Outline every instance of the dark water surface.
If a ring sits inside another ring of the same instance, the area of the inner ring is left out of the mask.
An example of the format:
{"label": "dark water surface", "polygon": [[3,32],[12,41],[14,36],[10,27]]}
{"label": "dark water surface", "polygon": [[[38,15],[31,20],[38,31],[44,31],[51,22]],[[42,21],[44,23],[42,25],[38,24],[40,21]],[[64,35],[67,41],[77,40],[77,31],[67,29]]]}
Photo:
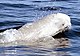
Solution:
{"label": "dark water surface", "polygon": [[[0,31],[11,28],[18,28],[25,24],[25,23],[29,23],[34,21],[40,18],[41,17],[45,16],[49,14],[60,12],[64,13],[70,16],[71,18],[72,27],[71,30],[70,30],[67,32],[65,32],[66,38],[68,39],[67,41],[69,42],[67,46],[65,47],[64,45],[60,47],[61,46],[53,48],[34,47],[36,46],[32,47],[23,45],[17,46],[12,46],[4,47],[6,46],[0,47],[0,56],[80,56],[80,0],[0,0]],[[62,42],[65,43],[65,42],[66,41]]]}

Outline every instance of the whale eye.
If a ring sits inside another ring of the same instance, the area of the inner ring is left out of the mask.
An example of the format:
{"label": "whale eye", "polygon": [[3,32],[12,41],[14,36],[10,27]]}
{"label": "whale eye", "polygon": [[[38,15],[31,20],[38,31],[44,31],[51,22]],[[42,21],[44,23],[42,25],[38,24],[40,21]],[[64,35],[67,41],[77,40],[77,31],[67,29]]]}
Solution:
{"label": "whale eye", "polygon": [[61,25],[64,26],[64,24]]}

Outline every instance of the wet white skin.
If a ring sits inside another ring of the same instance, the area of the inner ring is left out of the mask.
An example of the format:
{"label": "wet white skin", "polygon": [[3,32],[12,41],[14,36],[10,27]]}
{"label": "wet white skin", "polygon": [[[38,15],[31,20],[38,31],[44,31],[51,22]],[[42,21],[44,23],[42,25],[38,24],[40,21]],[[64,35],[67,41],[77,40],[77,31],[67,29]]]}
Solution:
{"label": "wet white skin", "polygon": [[22,40],[31,41],[29,42],[39,40],[41,38],[45,38],[43,37],[48,38],[52,38],[53,40],[55,39],[51,37],[54,36],[59,33],[70,28],[71,26],[70,17],[65,14],[59,13],[55,14],[53,14],[46,16],[41,19],[30,24],[26,24],[19,29],[18,30],[14,29],[7,30],[2,33],[0,33],[0,40],[1,38],[0,42],[4,43],[5,42],[9,42],[17,40]]}

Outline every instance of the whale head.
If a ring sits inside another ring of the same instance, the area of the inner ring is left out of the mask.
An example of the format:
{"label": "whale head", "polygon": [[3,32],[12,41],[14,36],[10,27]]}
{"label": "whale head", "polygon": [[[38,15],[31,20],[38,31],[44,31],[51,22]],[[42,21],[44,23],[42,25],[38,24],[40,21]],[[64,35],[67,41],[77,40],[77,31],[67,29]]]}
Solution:
{"label": "whale head", "polygon": [[66,30],[71,29],[71,21],[69,16],[65,14],[61,13],[57,13],[56,16],[57,19],[61,21],[59,22],[62,23],[61,26],[59,24],[58,26],[63,27],[65,31]]}

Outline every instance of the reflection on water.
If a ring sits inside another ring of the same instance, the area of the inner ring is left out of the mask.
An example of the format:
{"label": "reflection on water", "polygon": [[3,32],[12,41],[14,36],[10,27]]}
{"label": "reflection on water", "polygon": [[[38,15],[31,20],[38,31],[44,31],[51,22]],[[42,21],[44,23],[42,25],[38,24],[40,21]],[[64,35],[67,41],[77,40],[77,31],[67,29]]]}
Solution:
{"label": "reflection on water", "polygon": [[[44,41],[44,42],[39,42],[39,43],[37,43],[35,45],[33,44],[33,45],[28,45],[28,43],[26,43],[25,41],[20,41],[20,42],[18,41],[19,42],[7,43],[3,45],[3,47],[0,47],[0,49],[1,51],[0,51],[0,55],[4,56],[4,55],[24,55],[24,56],[28,55],[28,56],[35,56],[36,54],[37,56],[42,56],[43,55],[43,56],[62,56],[62,55],[69,55],[69,52],[68,51],[65,51],[65,52],[64,51],[59,51],[59,49],[61,49],[61,48],[65,48],[65,49],[68,48],[70,43],[69,43],[69,39],[65,37],[64,33],[61,33],[55,36],[54,37],[56,40],[54,40],[54,42],[47,41],[46,42]],[[2,45],[0,44],[2,46]],[[30,44],[30,43],[29,43]]]}
{"label": "reflection on water", "polygon": [[45,49],[40,48],[34,49],[36,48],[29,48],[31,47],[27,48],[23,48],[25,47],[21,48],[15,47],[15,50],[11,50],[13,49],[9,50],[7,49],[2,52],[1,54],[2,56],[5,55],[11,55],[9,56],[14,55],[18,55],[27,56],[25,55],[32,56],[37,56],[35,55],[40,56],[56,56],[69,55],[69,52],[65,52],[61,51],[63,52],[55,51],[47,49],[43,48]]}
{"label": "reflection on water", "polygon": [[[51,43],[52,45],[51,46],[49,42],[48,45],[45,41],[43,44],[44,45],[39,44],[35,46],[31,45],[33,46],[27,44],[24,40],[23,43],[20,41],[11,43],[1,44],[0,45],[0,56],[19,56],[17,55],[22,56],[80,56],[80,6],[79,8],[80,4],[80,0],[0,0],[0,32],[6,30],[4,29],[14,28],[18,28],[25,24],[25,23],[29,23],[34,21],[37,20],[38,17],[42,17],[45,16],[49,14],[60,12],[64,13],[70,16],[71,18],[72,28],[69,32],[65,32],[65,36],[66,35],[65,37],[64,34],[62,38],[58,38],[62,36],[59,35],[57,38],[55,37],[53,38],[57,39],[52,43],[51,41]],[[57,44],[53,44],[55,42]],[[22,43],[20,44],[17,43]]]}

